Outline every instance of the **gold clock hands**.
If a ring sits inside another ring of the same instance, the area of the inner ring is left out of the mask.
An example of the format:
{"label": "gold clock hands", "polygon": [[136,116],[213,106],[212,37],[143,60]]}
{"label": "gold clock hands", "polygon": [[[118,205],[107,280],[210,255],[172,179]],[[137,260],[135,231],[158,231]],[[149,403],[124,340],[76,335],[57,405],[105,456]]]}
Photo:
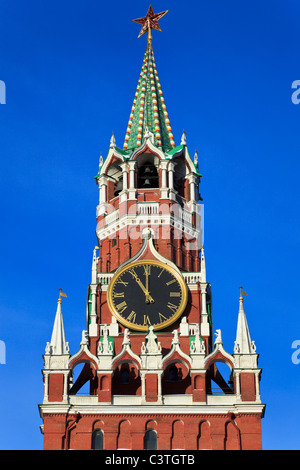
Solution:
{"label": "gold clock hands", "polygon": [[154,301],[150,294],[149,289],[149,280],[150,268],[151,270],[150,265],[146,265],[145,267],[144,265],[144,270],[146,278],[146,292],[147,290],[146,298],[145,302],[148,303],[153,303]]}
{"label": "gold clock hands", "polygon": [[134,270],[135,269],[130,269],[129,271],[130,273],[136,281],[137,283],[141,288],[145,294],[146,296],[146,302],[149,303],[149,302],[152,303],[154,302],[154,300],[151,296],[149,292],[143,284],[138,276]]}

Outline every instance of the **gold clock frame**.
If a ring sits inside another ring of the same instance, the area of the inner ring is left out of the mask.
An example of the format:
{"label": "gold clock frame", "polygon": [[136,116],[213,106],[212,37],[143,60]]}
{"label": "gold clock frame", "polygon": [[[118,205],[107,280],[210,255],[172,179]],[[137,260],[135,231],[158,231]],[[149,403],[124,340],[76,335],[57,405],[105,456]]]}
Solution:
{"label": "gold clock frame", "polygon": [[169,326],[175,322],[182,314],[185,310],[188,298],[188,289],[186,284],[181,274],[176,270],[172,267],[160,261],[150,260],[141,260],[137,261],[134,261],[126,265],[114,274],[108,286],[107,295],[107,300],[108,306],[111,312],[123,326],[124,326],[137,331],[148,331],[148,325],[137,325],[123,318],[116,309],[113,302],[112,296],[112,292],[114,285],[119,277],[127,270],[137,266],[148,264],[158,266],[170,272],[176,279],[179,283],[180,287],[182,291],[182,295],[181,302],[177,311],[171,318],[162,323],[152,325],[155,331],[160,330],[165,328]]}

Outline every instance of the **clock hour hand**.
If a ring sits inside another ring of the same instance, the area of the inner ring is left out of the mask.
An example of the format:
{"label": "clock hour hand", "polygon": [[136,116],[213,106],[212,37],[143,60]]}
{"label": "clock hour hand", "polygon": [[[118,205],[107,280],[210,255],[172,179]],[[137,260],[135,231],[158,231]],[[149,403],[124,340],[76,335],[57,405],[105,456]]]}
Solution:
{"label": "clock hour hand", "polygon": [[146,303],[153,303],[154,301],[149,292],[149,279],[150,269],[150,265],[148,265],[144,267],[145,274],[146,278],[146,288],[147,292],[146,297]]}
{"label": "clock hour hand", "polygon": [[130,272],[134,279],[135,279],[137,283],[141,288],[145,294],[146,296],[146,303],[154,303],[154,299],[151,296],[149,292],[146,288],[142,283],[135,271],[132,269]]}

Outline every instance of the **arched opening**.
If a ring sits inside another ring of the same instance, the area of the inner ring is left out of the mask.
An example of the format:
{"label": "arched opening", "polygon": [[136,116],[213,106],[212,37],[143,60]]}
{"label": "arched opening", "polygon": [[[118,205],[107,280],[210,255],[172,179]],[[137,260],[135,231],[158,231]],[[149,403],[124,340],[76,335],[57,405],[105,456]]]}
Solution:
{"label": "arched opening", "polygon": [[95,370],[89,362],[85,363],[80,363],[76,364],[74,368],[72,369],[72,373],[69,394],[74,395],[78,393],[78,391],[80,395],[92,395],[96,394],[97,386],[97,375]]}
{"label": "arched opening", "polygon": [[226,363],[222,361],[217,361],[211,365],[208,370],[207,375],[207,394],[217,395],[232,394],[233,392],[232,372],[230,366]]}
{"label": "arched opening", "polygon": [[144,153],[137,158],[137,187],[140,189],[144,189],[159,188],[159,181],[157,167],[158,163],[158,159],[155,155],[148,153]]}
{"label": "arched opening", "polygon": [[162,395],[178,394],[182,394],[191,393],[191,379],[188,367],[182,362],[177,361],[175,362],[171,362],[166,368],[162,377]]}
{"label": "arched opening", "polygon": [[114,197],[118,196],[118,194],[122,191],[123,187],[123,179],[122,170],[120,166],[120,162],[118,161],[114,161],[109,167],[106,174],[111,178],[109,178],[108,187],[108,200],[112,199]]}
{"label": "arched opening", "polygon": [[137,368],[135,364],[129,362],[119,364],[115,369],[112,380],[112,395],[141,395],[141,379]]}
{"label": "arched opening", "polygon": [[157,450],[157,433],[154,429],[150,429],[146,431],[144,438],[144,450]]}
{"label": "arched opening", "polygon": [[177,158],[174,159],[175,166],[174,167],[174,188],[178,193],[180,196],[186,199],[186,188],[187,184],[186,175],[188,173],[186,168],[186,164],[184,159],[181,155],[181,157]]}
{"label": "arched opening", "polygon": [[75,362],[70,366],[71,370],[70,378],[69,383],[69,395],[75,395],[79,392],[80,395],[96,395],[97,393],[98,381],[97,372],[92,362],[84,359],[79,359],[77,363]]}
{"label": "arched opening", "polygon": [[104,450],[104,433],[102,429],[95,429],[92,434],[92,442],[91,449],[94,450]]}

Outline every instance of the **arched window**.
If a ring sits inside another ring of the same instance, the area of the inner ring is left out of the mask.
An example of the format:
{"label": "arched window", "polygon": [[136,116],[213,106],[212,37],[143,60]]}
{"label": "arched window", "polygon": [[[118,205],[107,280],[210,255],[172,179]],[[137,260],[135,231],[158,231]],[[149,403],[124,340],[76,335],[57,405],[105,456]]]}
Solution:
{"label": "arched window", "polygon": [[144,450],[157,450],[157,434],[155,430],[151,429],[150,429],[146,431],[144,438]]}
{"label": "arched window", "polygon": [[159,181],[157,168],[158,162],[158,158],[153,155],[149,153],[144,153],[138,157],[137,164],[137,187],[140,188],[149,189],[154,188],[158,188]]}
{"label": "arched window", "polygon": [[103,450],[104,448],[104,435],[103,430],[99,429],[97,429],[93,431],[92,436],[92,450]]}

